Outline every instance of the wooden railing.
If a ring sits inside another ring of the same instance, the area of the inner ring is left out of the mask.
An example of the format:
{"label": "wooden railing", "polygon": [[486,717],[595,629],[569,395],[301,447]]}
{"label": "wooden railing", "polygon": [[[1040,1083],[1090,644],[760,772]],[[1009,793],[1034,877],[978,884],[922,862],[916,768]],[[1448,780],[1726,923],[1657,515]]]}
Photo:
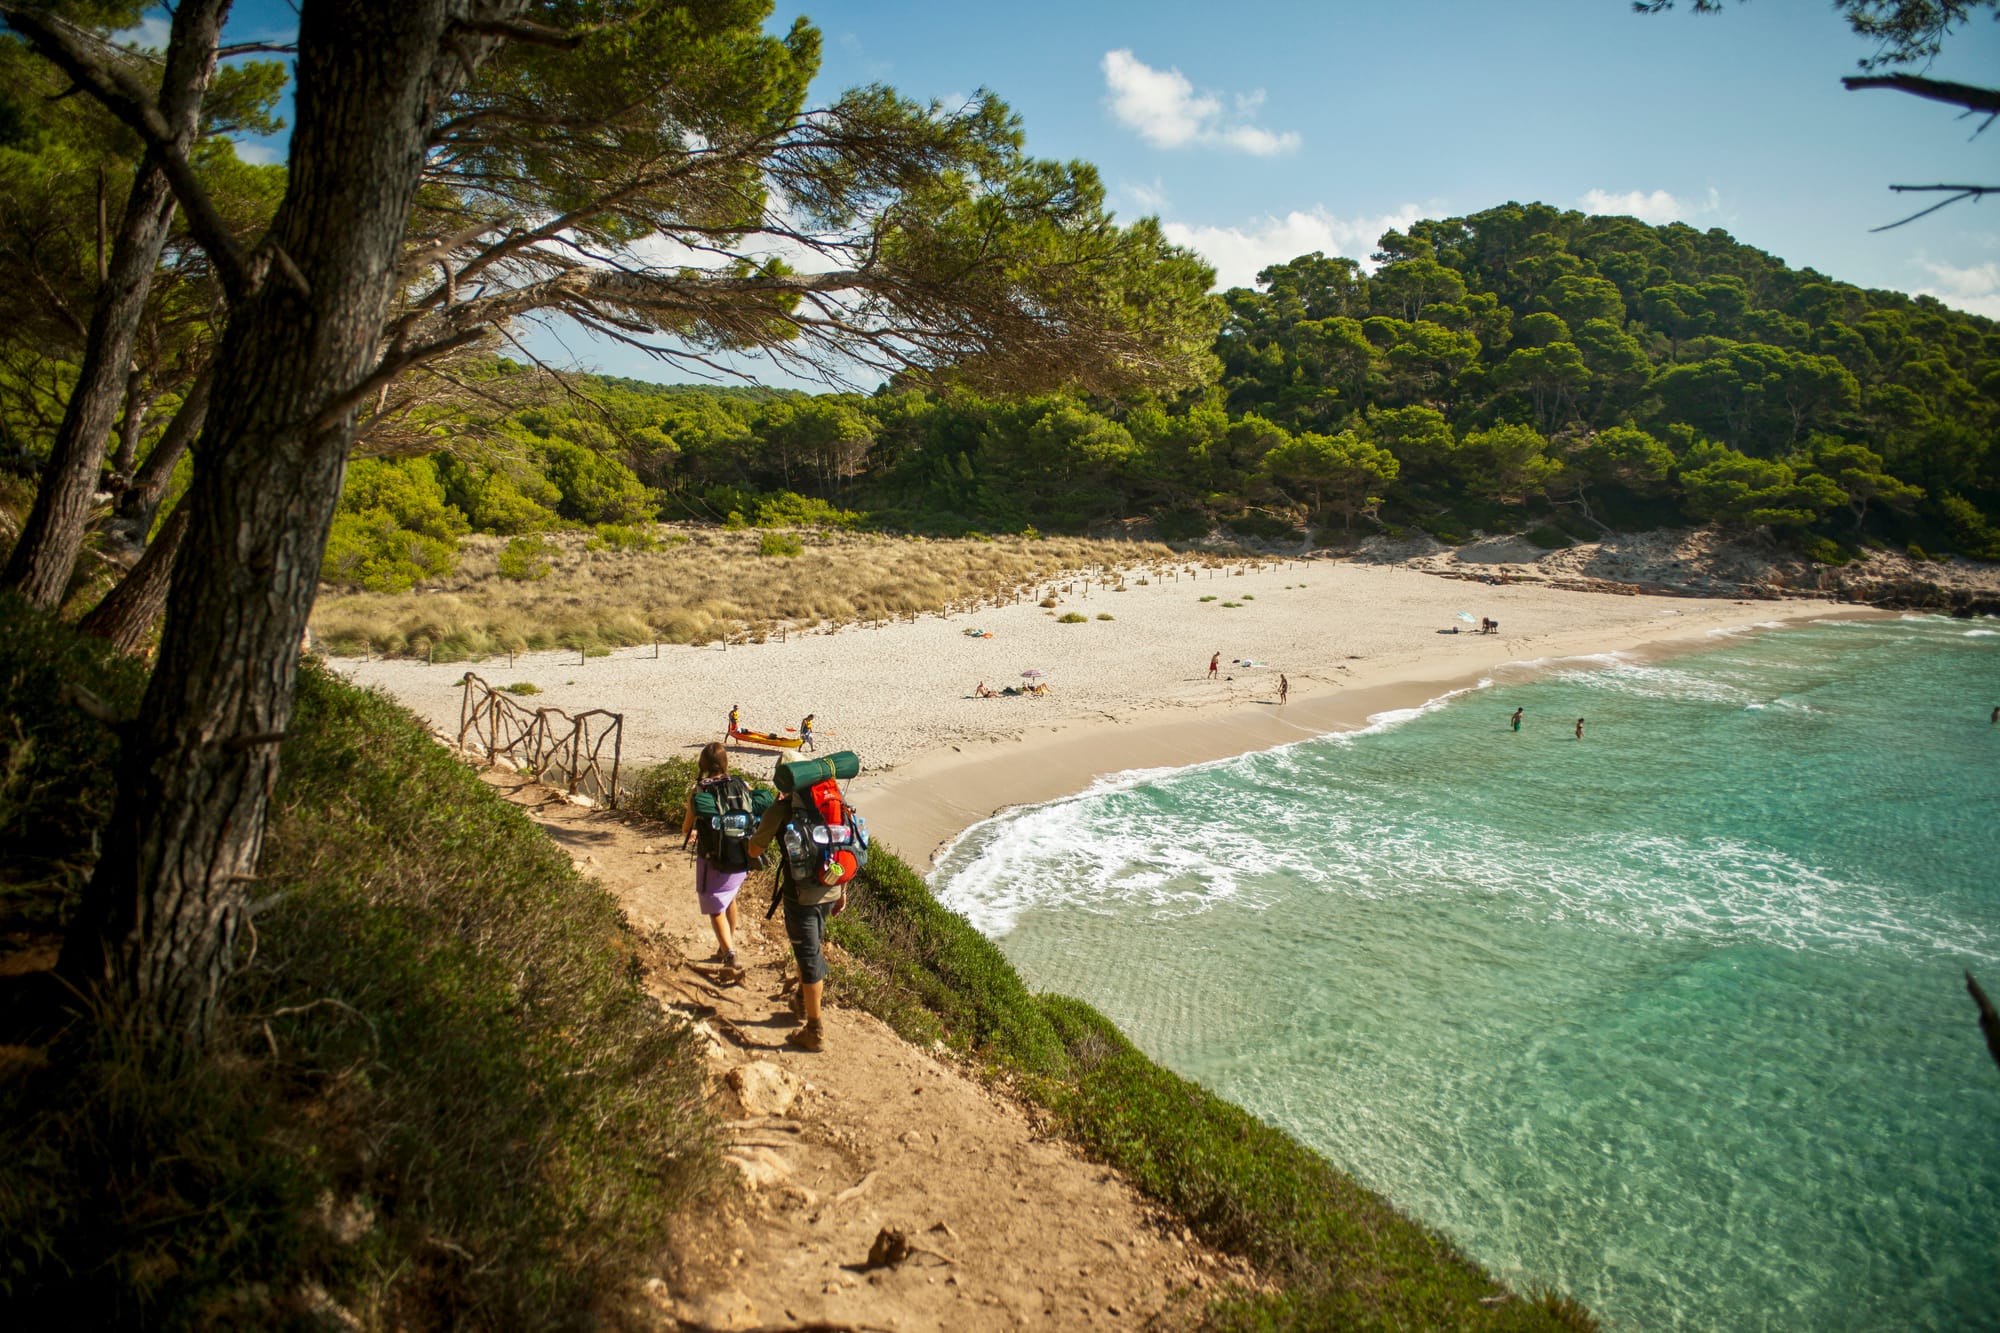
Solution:
{"label": "wooden railing", "polygon": [[530,709],[470,672],[465,675],[458,744],[462,751],[483,755],[489,763],[501,758],[545,784],[588,799],[603,807],[616,808],[619,798],[619,771],[622,748],[622,714],[595,709],[572,715],[558,708]]}

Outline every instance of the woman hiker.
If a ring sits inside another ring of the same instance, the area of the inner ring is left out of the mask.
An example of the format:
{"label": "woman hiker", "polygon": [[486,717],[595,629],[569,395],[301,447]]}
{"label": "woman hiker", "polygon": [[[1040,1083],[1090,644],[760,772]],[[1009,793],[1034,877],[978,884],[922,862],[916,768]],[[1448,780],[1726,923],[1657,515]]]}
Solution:
{"label": "woman hiker", "polygon": [[[746,878],[747,871],[728,872],[720,869],[697,851],[695,866],[695,880],[700,910],[709,920],[718,942],[718,960],[726,968],[737,969],[738,962],[733,940],[737,925],[736,898]],[[683,827],[683,850],[694,836],[696,816],[694,803],[696,791],[730,782],[727,751],[722,742],[710,742],[703,747],[698,758],[698,779],[689,792],[685,807]]]}

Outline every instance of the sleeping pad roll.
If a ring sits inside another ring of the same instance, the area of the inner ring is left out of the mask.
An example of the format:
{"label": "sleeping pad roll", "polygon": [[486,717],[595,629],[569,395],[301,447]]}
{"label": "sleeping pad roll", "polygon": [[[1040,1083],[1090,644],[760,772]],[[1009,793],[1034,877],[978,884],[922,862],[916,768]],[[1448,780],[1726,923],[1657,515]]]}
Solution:
{"label": "sleeping pad roll", "polygon": [[777,767],[772,781],[780,792],[788,794],[796,790],[809,788],[822,781],[833,779],[848,780],[859,774],[859,758],[851,751],[841,751],[819,758],[781,763]]}

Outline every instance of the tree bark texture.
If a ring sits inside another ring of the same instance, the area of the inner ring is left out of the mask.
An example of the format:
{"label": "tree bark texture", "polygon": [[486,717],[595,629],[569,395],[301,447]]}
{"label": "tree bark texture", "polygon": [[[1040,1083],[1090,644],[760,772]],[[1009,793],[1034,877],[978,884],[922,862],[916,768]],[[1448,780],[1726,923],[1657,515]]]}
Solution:
{"label": "tree bark texture", "polygon": [[177,557],[189,527],[191,506],[185,501],[174,510],[158,534],[129,572],[78,624],[79,632],[106,640],[120,652],[129,655],[137,653],[164,609]]}
{"label": "tree bark texture", "polygon": [[[0,579],[0,589],[18,589],[33,605],[57,607],[68,585],[82,542],[113,422],[125,400],[131,350],[176,205],[160,156],[150,150],[137,171],[90,325],[79,378],[68,401],[31,511]],[[175,16],[161,91],[161,109],[174,134],[176,149],[184,154],[196,139],[202,100],[213,72],[222,23],[230,0],[184,0]]]}
{"label": "tree bark texture", "polygon": [[432,118],[447,86],[477,59],[478,45],[447,36],[448,19],[465,13],[464,0],[308,0],[301,17],[289,185],[265,247],[280,247],[302,284],[279,262],[236,304],[219,350],[208,418],[195,443],[189,526],[168,597],[167,620],[151,684],[122,756],[117,800],[101,857],[58,966],[63,976],[161,1049],[197,1049],[212,1030],[219,994],[232,964],[293,696],[298,656],[352,435],[352,410],[329,413],[371,373],[397,279],[399,252]]}

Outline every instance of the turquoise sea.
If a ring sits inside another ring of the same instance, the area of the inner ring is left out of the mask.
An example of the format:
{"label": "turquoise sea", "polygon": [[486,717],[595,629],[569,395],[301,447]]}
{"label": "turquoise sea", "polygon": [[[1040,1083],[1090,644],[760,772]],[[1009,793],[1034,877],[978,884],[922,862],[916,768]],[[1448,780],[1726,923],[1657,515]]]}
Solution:
{"label": "turquoise sea", "polygon": [[1033,987],[1078,995],[1103,1009],[1155,1058],[1290,1130],[1514,1283],[1558,1285],[1619,1329],[2000,1329],[2000,1073],[1986,1053],[1962,976],[1970,968],[2000,1001],[2000,725],[2000,625],[1910,617],[1718,636],[1714,648],[1649,664],[1615,657],[1507,668],[1488,683],[1352,733],[1191,769],[1124,775],[1087,793],[982,823],[954,845],[932,880],[941,897],[998,940]]}

